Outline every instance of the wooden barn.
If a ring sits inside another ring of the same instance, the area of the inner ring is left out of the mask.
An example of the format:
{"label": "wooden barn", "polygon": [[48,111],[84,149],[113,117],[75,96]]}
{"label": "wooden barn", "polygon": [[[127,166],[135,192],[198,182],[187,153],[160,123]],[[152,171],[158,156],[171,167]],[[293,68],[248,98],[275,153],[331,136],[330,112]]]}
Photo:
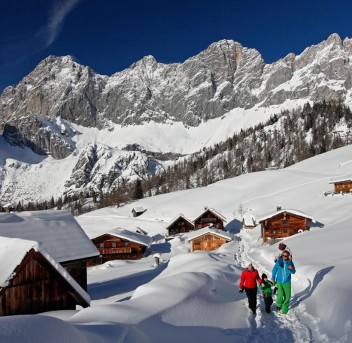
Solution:
{"label": "wooden barn", "polygon": [[90,300],[89,296],[83,289],[65,270],[58,262],[44,250],[40,243],[32,241],[14,238],[0,237],[0,261],[2,261],[0,268],[0,316],[4,316],[26,314],[33,314],[47,311],[73,309],[78,305],[85,307],[89,306]]}
{"label": "wooden barn", "polygon": [[261,230],[263,242],[267,241],[268,238],[272,239],[283,238],[288,237],[303,231],[309,230],[309,223],[315,222],[314,218],[308,215],[296,210],[278,210],[277,212],[271,213],[260,218],[258,221],[261,225]]}
{"label": "wooden barn", "polygon": [[194,224],[189,220],[182,215],[179,215],[179,216],[170,221],[170,222],[166,228],[167,231],[169,236],[173,236],[178,234],[187,232],[192,231],[194,231]]}
{"label": "wooden barn", "polygon": [[98,236],[92,239],[92,241],[95,246],[99,251],[101,255],[101,263],[105,263],[106,261],[123,259],[124,260],[132,260],[141,259],[146,250],[152,243],[152,238],[148,236],[120,228],[118,228]]}
{"label": "wooden barn", "polygon": [[352,192],[352,177],[347,177],[332,181],[331,180],[330,184],[334,184],[334,193],[345,193]]}
{"label": "wooden barn", "polygon": [[242,228],[245,229],[254,229],[256,226],[257,225],[255,219],[253,215],[249,214],[245,214],[243,217],[242,222]]}
{"label": "wooden barn", "polygon": [[139,216],[145,212],[147,210],[142,207],[135,207],[132,209],[132,213],[133,217],[135,217]]}
{"label": "wooden barn", "polygon": [[222,230],[224,230],[224,223],[226,222],[226,218],[212,208],[206,208],[203,213],[193,220],[194,225],[196,230],[206,227],[210,226],[210,225],[217,229]]}
{"label": "wooden barn", "polygon": [[221,230],[215,229],[212,227],[206,227],[193,232],[189,234],[188,241],[192,246],[192,252],[197,250],[206,251],[212,251],[217,249],[225,243],[229,242],[233,239],[230,234]]}
{"label": "wooden barn", "polygon": [[95,259],[99,257],[99,252],[86,234],[69,211],[61,211],[49,210],[47,211],[19,212],[17,213],[0,213],[0,236],[12,238],[17,238],[41,242],[44,248],[77,282],[84,290],[87,290],[87,262]]}

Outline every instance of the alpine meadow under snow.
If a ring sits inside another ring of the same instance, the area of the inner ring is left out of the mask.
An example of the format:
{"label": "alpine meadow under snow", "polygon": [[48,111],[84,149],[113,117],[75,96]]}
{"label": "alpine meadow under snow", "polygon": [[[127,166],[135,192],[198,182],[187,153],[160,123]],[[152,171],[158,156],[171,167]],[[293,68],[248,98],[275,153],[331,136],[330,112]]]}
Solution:
{"label": "alpine meadow under snow", "polygon": [[[168,222],[181,212],[191,220],[200,214],[205,206],[213,207],[228,219],[226,230],[233,234],[233,241],[212,252],[197,252],[191,253],[186,234],[167,243],[153,243],[150,256],[138,261],[113,261],[88,269],[88,290],[91,300],[91,307],[74,311],[57,311],[37,315],[0,317],[0,342],[126,342],[300,342],[352,342],[352,284],[349,272],[352,261],[351,247],[352,233],[350,228],[352,195],[324,195],[324,191],[332,190],[331,179],[352,174],[352,146],[347,146],[309,159],[288,168],[247,174],[215,183],[207,187],[165,194],[144,199],[119,208],[104,208],[81,216],[77,219],[90,238],[119,226],[133,231],[139,226],[151,235],[163,233]],[[297,271],[292,280],[293,292],[289,314],[265,313],[262,299],[258,302],[260,307],[255,318],[248,309],[246,297],[238,293],[239,280],[244,261],[250,259],[259,271],[270,275],[274,257],[277,252],[277,245],[262,245],[259,226],[253,230],[240,230],[240,221],[244,212],[253,214],[258,218],[265,213],[274,211],[278,204],[284,209],[293,209],[307,213],[317,221],[312,230],[284,239],[292,251]],[[133,219],[131,212],[134,206],[141,206],[147,210],[142,216]],[[162,264],[156,269],[152,255],[156,252],[161,254]]]}

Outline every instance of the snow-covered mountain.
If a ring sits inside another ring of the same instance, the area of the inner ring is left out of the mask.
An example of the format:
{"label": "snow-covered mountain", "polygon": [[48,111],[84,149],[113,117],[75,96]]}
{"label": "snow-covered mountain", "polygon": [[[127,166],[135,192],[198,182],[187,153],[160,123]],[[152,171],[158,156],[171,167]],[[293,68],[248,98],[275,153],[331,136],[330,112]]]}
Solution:
{"label": "snow-covered mountain", "polygon": [[[7,87],[0,97],[0,126],[3,131],[2,150],[12,151],[8,144],[22,148],[29,147],[36,155],[35,159],[52,166],[46,170],[45,176],[57,180],[56,191],[43,187],[39,193],[30,186],[19,189],[17,196],[12,192],[38,175],[39,165],[14,158],[17,172],[13,173],[13,161],[4,158],[0,166],[2,185],[0,191],[0,197],[3,201],[22,200],[28,201],[34,192],[43,199],[60,195],[64,192],[85,190],[89,187],[109,189],[118,177],[146,177],[150,173],[161,168],[170,155],[156,158],[154,152],[188,154],[232,136],[234,132],[266,120],[272,114],[288,108],[294,108],[306,102],[338,99],[350,105],[352,101],[352,40],[347,38],[342,41],[336,33],[320,44],[307,48],[299,55],[290,54],[274,63],[266,64],[258,51],[244,47],[239,43],[229,40],[223,40],[209,46],[206,50],[182,63],[168,64],[159,63],[151,56],[145,57],[127,69],[110,76],[99,75],[89,68],[78,64],[70,56],[60,57],[49,56],[16,86]],[[60,167],[65,171],[60,177],[55,175]],[[137,151],[130,151],[126,146],[138,147]]]}

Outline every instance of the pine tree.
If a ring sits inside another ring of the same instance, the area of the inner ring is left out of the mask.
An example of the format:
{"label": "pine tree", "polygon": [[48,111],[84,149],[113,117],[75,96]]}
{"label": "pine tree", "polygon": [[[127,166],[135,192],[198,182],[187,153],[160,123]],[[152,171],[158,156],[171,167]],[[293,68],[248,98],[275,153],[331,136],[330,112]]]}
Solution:
{"label": "pine tree", "polygon": [[140,179],[137,179],[135,184],[134,186],[134,190],[132,195],[132,199],[135,200],[142,199],[144,195],[143,196],[143,192],[142,183]]}

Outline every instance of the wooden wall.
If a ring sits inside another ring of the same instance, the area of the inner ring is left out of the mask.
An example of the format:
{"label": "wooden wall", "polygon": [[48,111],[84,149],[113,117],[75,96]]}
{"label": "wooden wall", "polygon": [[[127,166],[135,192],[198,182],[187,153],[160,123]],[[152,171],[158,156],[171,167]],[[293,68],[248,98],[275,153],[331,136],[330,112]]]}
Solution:
{"label": "wooden wall", "polygon": [[352,181],[348,181],[350,182],[345,182],[335,183],[334,185],[336,194],[341,192],[345,193],[346,192],[350,192],[352,189]]}
{"label": "wooden wall", "polygon": [[210,211],[206,211],[201,217],[197,218],[194,222],[195,228],[196,230],[201,229],[201,228],[210,226],[210,225],[216,228],[217,229],[224,230],[224,226],[223,221]]}
{"label": "wooden wall", "polygon": [[43,257],[32,251],[27,256],[22,263],[16,270],[16,275],[8,287],[4,288],[0,291],[0,316],[27,314],[32,314],[46,311],[70,309],[75,309],[78,303],[72,294],[72,289],[68,289],[67,283],[63,278]]}
{"label": "wooden wall", "polygon": [[122,259],[131,259],[133,260],[142,258],[143,255],[146,250],[146,246],[123,239],[118,237],[113,236],[106,234],[108,235],[103,235],[92,240],[93,243],[99,251],[102,256],[101,263],[105,263],[106,261]]}
{"label": "wooden wall", "polygon": [[69,261],[71,262],[67,262],[61,263],[62,266],[75,280],[86,292],[87,290],[87,262],[85,261]]}
{"label": "wooden wall", "polygon": [[210,233],[207,233],[203,235],[196,238],[191,241],[192,243],[192,251],[202,250],[203,251],[212,251],[217,249],[221,246],[228,241],[224,238]]}
{"label": "wooden wall", "polygon": [[170,235],[174,235],[179,233],[183,233],[191,231],[195,230],[194,229],[194,225],[183,218],[180,218],[174,222],[168,229],[169,236]]}
{"label": "wooden wall", "polygon": [[263,240],[265,241],[269,238],[283,238],[291,236],[298,233],[299,229],[304,231],[310,228],[307,225],[307,218],[301,217],[287,212],[283,212],[273,217],[261,222]]}

